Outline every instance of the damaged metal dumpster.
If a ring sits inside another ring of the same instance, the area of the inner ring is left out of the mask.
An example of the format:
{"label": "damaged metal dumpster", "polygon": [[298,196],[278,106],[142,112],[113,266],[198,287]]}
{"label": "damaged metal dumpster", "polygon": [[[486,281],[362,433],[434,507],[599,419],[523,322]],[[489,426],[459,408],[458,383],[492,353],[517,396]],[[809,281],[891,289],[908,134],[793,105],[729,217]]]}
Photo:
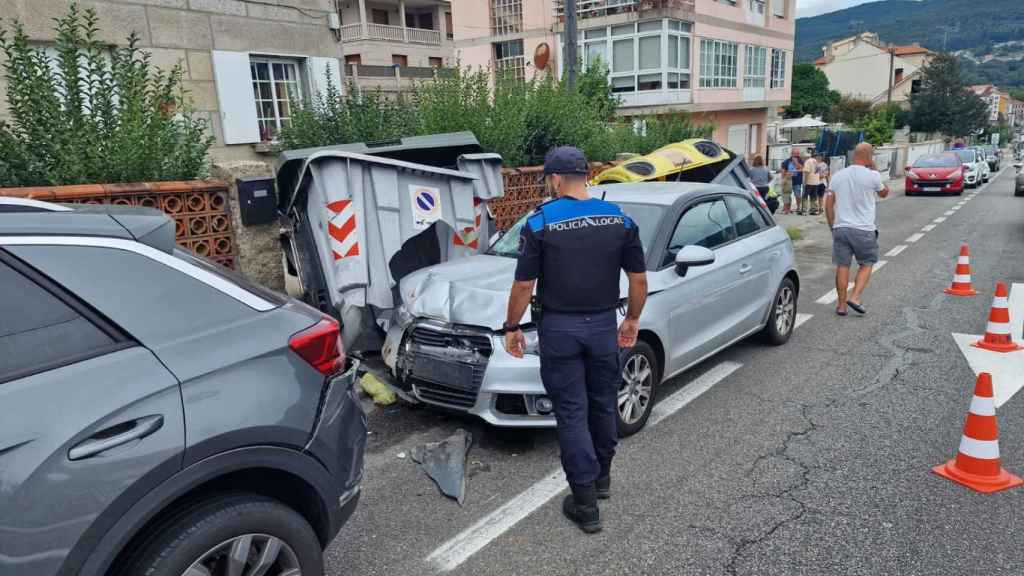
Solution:
{"label": "damaged metal dumpster", "polygon": [[[400,300],[399,283],[403,277],[418,269],[481,252],[488,247],[494,224],[486,203],[503,195],[500,155],[462,152],[474,149],[471,133],[418,138],[409,148],[400,143],[385,146],[392,157],[365,154],[334,147],[286,152],[278,174],[279,205],[283,216],[282,239],[288,273],[297,276],[304,301],[341,320],[345,347],[354,352],[379,350]],[[432,160],[438,164],[453,163],[447,167],[395,159],[405,153]]]}

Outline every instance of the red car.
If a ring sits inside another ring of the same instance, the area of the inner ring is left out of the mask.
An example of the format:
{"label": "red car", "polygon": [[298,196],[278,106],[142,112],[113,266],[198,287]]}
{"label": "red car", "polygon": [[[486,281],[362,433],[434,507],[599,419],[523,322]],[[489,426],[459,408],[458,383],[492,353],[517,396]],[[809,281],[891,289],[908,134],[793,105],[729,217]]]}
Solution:
{"label": "red car", "polygon": [[958,155],[948,153],[931,154],[920,157],[911,165],[906,167],[905,195],[909,195],[922,193],[943,193],[961,195],[964,189],[964,179],[962,163]]}

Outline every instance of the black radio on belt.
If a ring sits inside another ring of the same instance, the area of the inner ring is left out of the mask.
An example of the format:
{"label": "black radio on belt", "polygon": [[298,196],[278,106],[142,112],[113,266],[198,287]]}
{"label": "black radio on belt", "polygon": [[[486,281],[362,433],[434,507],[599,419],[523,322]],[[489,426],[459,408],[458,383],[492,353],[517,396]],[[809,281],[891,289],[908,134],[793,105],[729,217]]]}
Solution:
{"label": "black radio on belt", "polygon": [[532,296],[530,301],[531,319],[534,324],[539,326],[541,318],[541,306],[540,299],[538,295]]}

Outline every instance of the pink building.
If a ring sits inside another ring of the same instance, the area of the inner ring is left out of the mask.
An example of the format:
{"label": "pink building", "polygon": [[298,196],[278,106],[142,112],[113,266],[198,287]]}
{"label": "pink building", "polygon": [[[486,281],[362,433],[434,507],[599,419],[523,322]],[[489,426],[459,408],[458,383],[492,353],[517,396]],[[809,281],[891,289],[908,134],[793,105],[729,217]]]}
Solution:
{"label": "pink building", "polygon": [[[714,139],[738,153],[751,155],[766,148],[765,126],[769,111],[789,103],[795,24],[795,0],[578,0],[578,52],[584,66],[602,65],[609,70],[609,79],[621,102],[619,113],[625,117],[660,115],[682,110],[693,113],[698,121],[712,122],[716,127]],[[515,69],[527,78],[539,73],[561,74],[563,67],[563,0],[452,0],[455,59],[463,66]],[[543,64],[544,51],[551,55],[546,67],[539,70],[535,64]]]}

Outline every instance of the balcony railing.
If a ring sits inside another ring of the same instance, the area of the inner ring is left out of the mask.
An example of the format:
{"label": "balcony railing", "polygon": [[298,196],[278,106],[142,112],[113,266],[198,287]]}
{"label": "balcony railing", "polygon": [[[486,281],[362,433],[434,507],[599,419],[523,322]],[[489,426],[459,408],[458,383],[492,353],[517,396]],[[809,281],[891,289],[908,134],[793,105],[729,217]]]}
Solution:
{"label": "balcony railing", "polygon": [[441,45],[441,31],[415,28],[403,28],[399,26],[384,25],[371,23],[362,24],[356,23],[341,26],[341,37],[343,42],[350,42],[366,40],[382,41],[398,43],[411,43],[433,45]]}
{"label": "balcony railing", "polygon": [[[694,0],[577,0],[577,15],[580,19],[624,13],[630,13],[658,9],[678,9],[694,11]],[[564,17],[564,5],[566,0],[554,0],[553,7],[555,16],[559,18]]]}

